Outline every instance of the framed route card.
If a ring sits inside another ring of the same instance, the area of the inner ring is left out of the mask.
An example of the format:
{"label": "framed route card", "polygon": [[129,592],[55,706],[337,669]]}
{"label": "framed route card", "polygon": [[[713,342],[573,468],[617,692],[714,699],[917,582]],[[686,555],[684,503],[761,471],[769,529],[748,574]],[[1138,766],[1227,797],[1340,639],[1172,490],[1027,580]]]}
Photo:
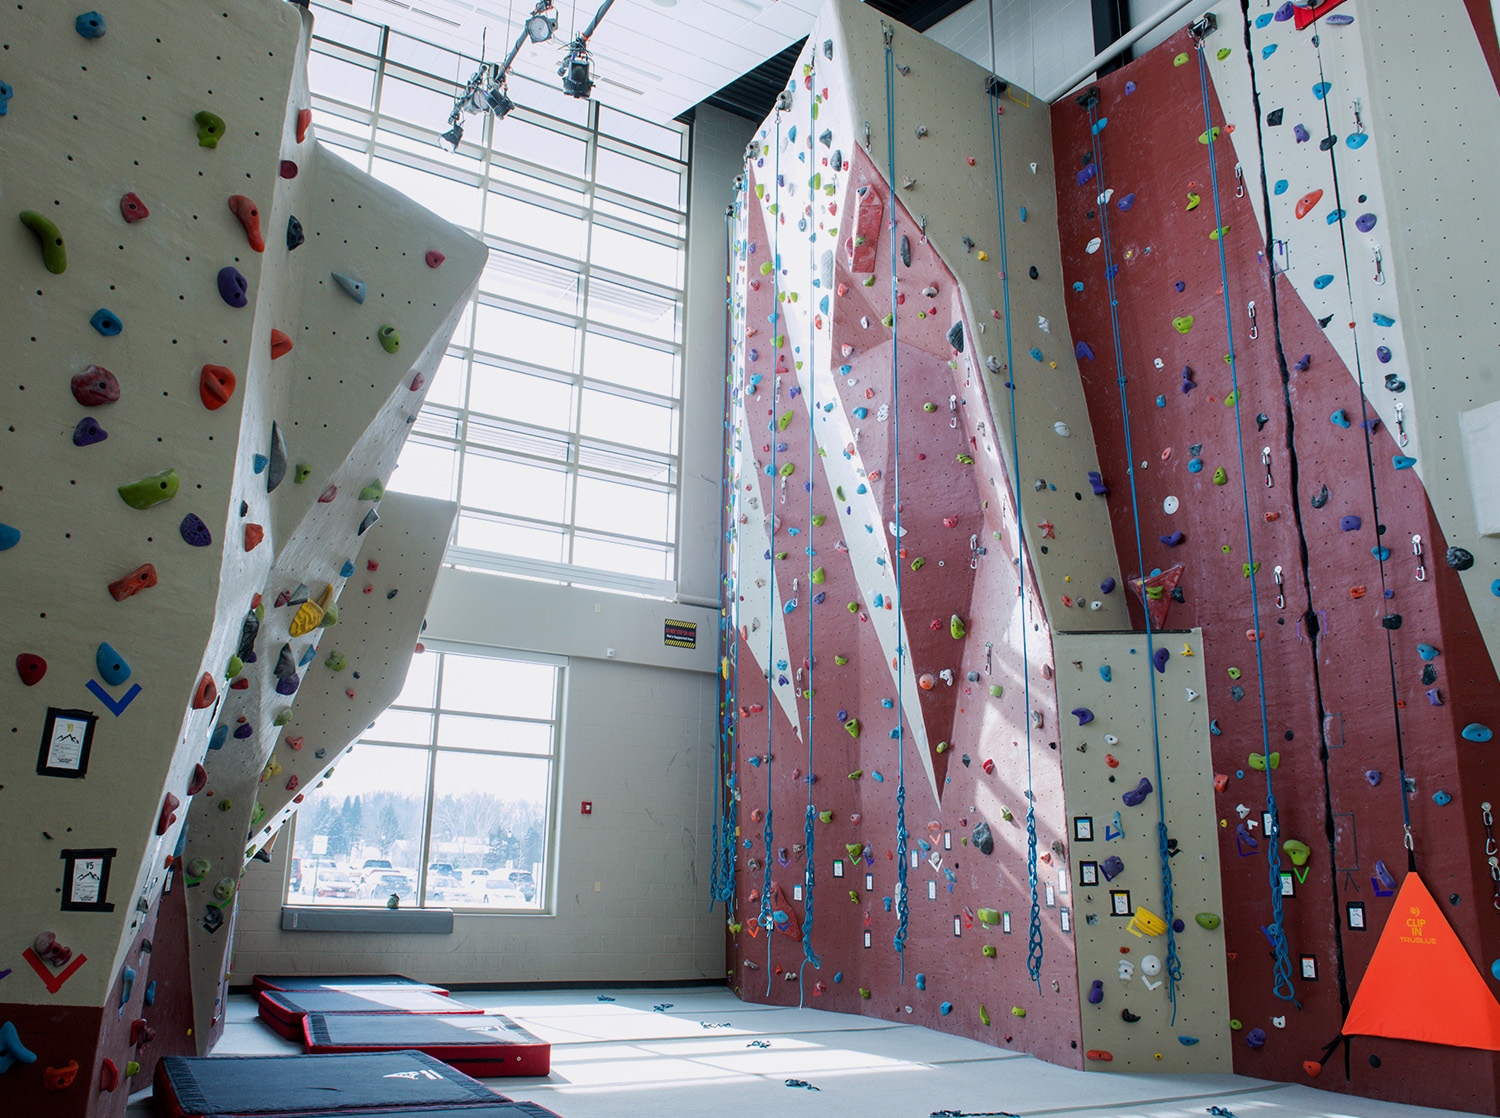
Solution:
{"label": "framed route card", "polygon": [[37,764],[37,774],[80,779],[86,775],[94,731],[98,716],[88,711],[48,707]]}

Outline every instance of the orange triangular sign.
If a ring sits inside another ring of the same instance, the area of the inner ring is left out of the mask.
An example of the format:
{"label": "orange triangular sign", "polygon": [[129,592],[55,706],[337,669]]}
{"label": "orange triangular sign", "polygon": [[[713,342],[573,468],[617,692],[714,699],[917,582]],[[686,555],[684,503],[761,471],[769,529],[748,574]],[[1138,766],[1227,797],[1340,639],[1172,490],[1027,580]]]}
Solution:
{"label": "orange triangular sign", "polygon": [[1500,1007],[1436,902],[1415,873],[1407,874],[1356,995],[1343,1030],[1346,1035],[1366,1035],[1477,1049],[1500,1050]]}

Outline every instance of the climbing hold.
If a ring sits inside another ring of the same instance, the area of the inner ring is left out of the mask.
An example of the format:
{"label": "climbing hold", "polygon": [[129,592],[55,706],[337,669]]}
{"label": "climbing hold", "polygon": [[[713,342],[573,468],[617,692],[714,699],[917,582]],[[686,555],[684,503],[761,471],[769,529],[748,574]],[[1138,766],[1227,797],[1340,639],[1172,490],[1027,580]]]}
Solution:
{"label": "climbing hold", "polygon": [[1070,712],[1078,719],[1078,726],[1086,725],[1094,720],[1093,712],[1086,708],[1080,707],[1074,709]]}
{"label": "climbing hold", "polygon": [[1253,1049],[1257,1049],[1263,1047],[1266,1041],[1266,1035],[1262,1029],[1257,1028],[1250,1030],[1246,1037],[1246,1042],[1249,1047]]}
{"label": "climbing hold", "polygon": [[304,142],[312,119],[312,110],[308,108],[298,109],[295,132],[296,141],[299,145]]}
{"label": "climbing hold", "polygon": [[108,433],[91,417],[84,417],[75,427],[72,438],[74,445],[78,447],[84,447],[96,444],[108,439]]}
{"label": "climbing hold", "polygon": [[1125,869],[1123,861],[1119,856],[1111,855],[1100,864],[1100,869],[1107,880],[1112,880]]}
{"label": "climbing hold", "polygon": [[258,210],[253,201],[246,196],[237,194],[230,197],[228,201],[228,208],[241,223],[251,248],[258,253],[264,252],[265,243],[260,228]]}
{"label": "climbing hold", "polygon": [[1153,654],[1153,662],[1158,673],[1164,673],[1166,666],[1170,657],[1170,651],[1164,647],[1158,647]]}
{"label": "climbing hold", "polygon": [[1415,458],[1398,454],[1392,456],[1393,467],[1398,470],[1409,469],[1415,465],[1417,460]]}
{"label": "climbing hold", "polygon": [[380,344],[387,353],[394,354],[400,350],[401,340],[399,331],[393,325],[385,325],[379,328],[377,335]]}
{"label": "climbing hold", "polygon": [[[1263,754],[1251,753],[1248,759],[1248,766],[1252,769],[1263,772],[1267,770],[1267,760]],[[1269,766],[1272,770],[1279,768],[1280,752],[1271,752]]]}
{"label": "climbing hold", "polygon": [[267,471],[267,494],[274,492],[282,482],[286,472],[288,455],[286,445],[278,424],[273,421]]}
{"label": "climbing hold", "polygon": [[246,523],[243,530],[245,552],[253,551],[264,539],[264,527],[255,523]]}
{"label": "climbing hold", "polygon": [[50,219],[35,210],[22,210],[19,215],[20,220],[35,236],[46,269],[53,274],[61,274],[66,271],[67,259],[64,241],[56,224]]}
{"label": "climbing hold", "polygon": [[384,492],[382,482],[377,478],[362,488],[357,499],[363,501],[377,501],[383,498]]}
{"label": "climbing hold", "polygon": [[270,348],[272,361],[278,359],[293,350],[293,343],[291,338],[280,329],[272,328],[270,339]]}
{"label": "climbing hold", "polygon": [[294,250],[302,245],[305,240],[305,233],[299,220],[295,215],[291,215],[288,220],[286,236],[286,240],[288,251]]}
{"label": "climbing hold", "polygon": [[1174,548],[1179,545],[1184,541],[1185,537],[1183,531],[1177,530],[1168,535],[1159,537],[1161,543],[1170,548]]}
{"label": "climbing hold", "polygon": [[0,1025],[0,1073],[6,1072],[14,1063],[30,1064],[36,1061],[36,1054],[25,1047],[13,1022],[7,1021]]}
{"label": "climbing hold", "polygon": [[1351,422],[1345,409],[1341,408],[1334,413],[1330,417],[1331,422],[1346,429],[1350,428]]}
{"label": "climbing hold", "polygon": [[1362,519],[1358,516],[1352,515],[1348,515],[1341,518],[1340,524],[1341,530],[1346,532],[1359,530],[1362,525]]}
{"label": "climbing hold", "polygon": [[1122,802],[1131,807],[1140,806],[1154,789],[1148,778],[1142,777],[1137,787],[1127,792],[1122,795]]}
{"label": "climbing hold", "polygon": [[1288,839],[1283,844],[1283,850],[1288,854],[1294,866],[1306,866],[1311,850],[1305,843],[1295,839]]}
{"label": "climbing hold", "polygon": [[1100,1004],[1103,999],[1103,982],[1099,979],[1093,979],[1087,998],[1090,1004]]}
{"label": "climbing hold", "polygon": [[208,148],[216,148],[219,141],[226,132],[226,125],[223,119],[217,115],[207,110],[202,110],[195,114],[194,120],[200,126],[197,135],[200,146]]}
{"label": "climbing hold", "polygon": [[1482,724],[1476,723],[1469,723],[1461,732],[1461,736],[1467,740],[1478,742],[1485,742],[1490,741],[1493,735],[1491,730]]}
{"label": "climbing hold", "polygon": [[1222,486],[1227,483],[1227,473],[1223,467],[1217,467],[1214,472],[1212,479],[1214,484]]}
{"label": "climbing hold", "polygon": [[966,629],[963,621],[956,613],[950,617],[949,627],[951,636],[954,640],[961,639],[966,635]]}
{"label": "climbing hold", "polygon": [[0,81],[0,116],[8,115],[8,102],[14,95],[14,88],[4,81]]}
{"label": "climbing hold", "polygon": [[1447,549],[1445,558],[1450,567],[1457,571],[1465,571],[1474,565],[1474,556],[1466,549],[1454,546]]}
{"label": "climbing hold", "polygon": [[106,308],[99,308],[90,319],[90,324],[103,336],[110,337],[119,335],[124,327],[119,318]]}
{"label": "climbing hold", "polygon": [[1207,930],[1216,930],[1221,924],[1221,918],[1218,914],[1209,912],[1204,912],[1196,915],[1195,920],[1199,926]]}
{"label": "climbing hold", "polygon": [[133,508],[143,510],[172,499],[177,493],[179,488],[179,477],[175,469],[169,469],[117,488],[122,499]]}
{"label": "climbing hold", "polygon": [[951,1014],[953,1007],[952,1002],[945,1001],[940,1004],[940,1014],[945,1016]]}
{"label": "climbing hold", "polygon": [[111,686],[119,686],[126,682],[132,673],[132,669],[122,656],[107,643],[101,643],[96,650],[96,666],[102,679]]}
{"label": "climbing hold", "polygon": [[248,280],[232,266],[227,266],[219,271],[217,278],[218,291],[225,303],[234,308],[244,308],[248,303]]}
{"label": "climbing hold", "polygon": [[1188,315],[1176,317],[1172,320],[1172,324],[1179,333],[1186,334],[1190,331],[1193,325],[1193,316]]}
{"label": "climbing hold", "polygon": [[973,845],[983,854],[987,856],[993,853],[994,847],[993,839],[989,825],[982,821],[974,829],[972,839]]}
{"label": "climbing hold", "polygon": [[234,373],[227,368],[219,365],[205,364],[200,370],[200,399],[207,410],[217,410],[229,401],[237,386],[237,379]]}
{"label": "climbing hold", "polygon": [[149,210],[135,192],[128,192],[120,199],[120,207],[122,215],[127,224],[133,224],[149,216]]}

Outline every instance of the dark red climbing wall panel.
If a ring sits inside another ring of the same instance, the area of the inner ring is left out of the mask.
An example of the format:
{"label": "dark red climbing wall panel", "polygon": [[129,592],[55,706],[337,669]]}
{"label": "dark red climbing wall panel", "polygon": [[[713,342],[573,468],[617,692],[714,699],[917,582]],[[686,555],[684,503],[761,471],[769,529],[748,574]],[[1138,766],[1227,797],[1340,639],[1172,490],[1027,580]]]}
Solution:
{"label": "dark red climbing wall panel", "polygon": [[[1402,801],[1409,805],[1417,868],[1433,892],[1487,979],[1500,942],[1478,804],[1499,792],[1487,750],[1458,736],[1467,722],[1500,725],[1500,685],[1457,577],[1443,560],[1444,540],[1416,473],[1392,466],[1399,446],[1383,425],[1366,434],[1360,389],[1316,320],[1283,278],[1272,287],[1251,197],[1235,197],[1236,150],[1224,132],[1215,145],[1223,215],[1216,222],[1197,55],[1186,31],[1099,83],[1101,173],[1082,186],[1076,180],[1093,145],[1088,114],[1070,96],[1052,108],[1062,246],[1072,334],[1095,352],[1082,366],[1122,566],[1136,573],[1136,537],[1104,251],[1087,251],[1108,209],[1144,568],[1184,565],[1183,598],[1169,609],[1168,627],[1202,626],[1215,770],[1229,779],[1218,799],[1226,939],[1237,1072],[1307,1082],[1305,1067],[1335,1038],[1393,902],[1371,879],[1378,859],[1399,879],[1407,872]],[[1315,1084],[1377,1097],[1494,1113],[1500,1102],[1494,1053],[1357,1036],[1329,1060]],[[1282,756],[1273,778],[1283,836],[1312,848],[1301,870],[1281,856],[1296,893],[1283,898],[1295,1003],[1277,997],[1266,926],[1273,910],[1265,834],[1257,827],[1253,852],[1237,835],[1242,816],[1257,824],[1267,804],[1266,780],[1248,761],[1264,751],[1260,706],[1263,681],[1269,748]],[[1209,90],[1213,124],[1253,130],[1258,124],[1251,105],[1221,106]],[[1243,458],[1229,397],[1231,327],[1243,434]],[[1258,569],[1259,641],[1252,613],[1246,518]],[[1417,581],[1411,535],[1423,537],[1426,580]],[[1395,739],[1399,728],[1411,790],[1403,796]],[[1243,51],[1237,32],[1221,32],[1208,46]],[[1366,931],[1350,929],[1347,905],[1364,904]],[[1260,191],[1261,169],[1245,161],[1246,191]],[[1426,682],[1418,642],[1438,648]],[[1317,980],[1302,978],[1303,955],[1315,960]],[[1268,1035],[1258,1050],[1245,1042],[1257,1027]],[[1250,301],[1257,307],[1257,338],[1249,338]],[[1413,1006],[1412,1013],[1441,1012],[1439,991],[1431,1006]],[[1383,543],[1392,553],[1384,568],[1372,551]],[[1173,548],[1160,541],[1178,530],[1185,538]],[[1399,630],[1382,627],[1387,615],[1400,615]],[[1283,570],[1282,603],[1272,577]],[[1341,408],[1351,425],[1330,421]]]}

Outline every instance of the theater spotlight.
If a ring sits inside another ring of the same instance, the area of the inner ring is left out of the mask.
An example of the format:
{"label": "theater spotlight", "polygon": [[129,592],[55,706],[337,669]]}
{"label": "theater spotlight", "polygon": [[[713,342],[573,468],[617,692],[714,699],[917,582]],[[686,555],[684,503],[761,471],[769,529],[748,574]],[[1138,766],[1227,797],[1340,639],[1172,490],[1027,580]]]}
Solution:
{"label": "theater spotlight", "polygon": [[533,43],[545,42],[553,36],[558,23],[557,16],[553,14],[551,0],[541,0],[525,22],[525,32]]}
{"label": "theater spotlight", "polygon": [[594,84],[591,69],[591,61],[584,40],[580,38],[569,45],[568,51],[558,72],[562,80],[562,89],[564,93],[575,98],[585,99],[590,97]]}
{"label": "theater spotlight", "polygon": [[451,149],[456,151],[462,140],[463,134],[463,128],[461,123],[455,120],[449,130],[442,134],[442,139]]}
{"label": "theater spotlight", "polygon": [[490,86],[485,93],[485,105],[494,114],[497,119],[503,119],[513,110],[514,104],[503,85]]}

